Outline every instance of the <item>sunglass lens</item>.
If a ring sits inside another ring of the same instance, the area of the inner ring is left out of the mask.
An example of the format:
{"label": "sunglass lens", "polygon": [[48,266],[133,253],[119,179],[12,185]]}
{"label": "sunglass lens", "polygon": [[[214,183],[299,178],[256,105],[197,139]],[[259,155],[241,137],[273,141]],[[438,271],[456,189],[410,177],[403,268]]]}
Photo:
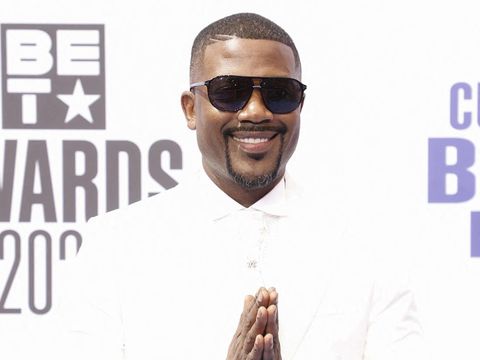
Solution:
{"label": "sunglass lens", "polygon": [[268,79],[265,79],[262,85],[262,93],[265,104],[273,113],[278,113],[282,114],[291,112],[299,106],[302,100],[303,95],[303,91],[301,83],[293,79],[285,78],[272,78]]}
{"label": "sunglass lens", "polygon": [[234,112],[243,108],[251,95],[252,89],[252,80],[248,78],[237,77],[233,76],[222,76],[212,79],[210,82],[208,90],[208,95],[211,102],[218,110],[225,111]]}

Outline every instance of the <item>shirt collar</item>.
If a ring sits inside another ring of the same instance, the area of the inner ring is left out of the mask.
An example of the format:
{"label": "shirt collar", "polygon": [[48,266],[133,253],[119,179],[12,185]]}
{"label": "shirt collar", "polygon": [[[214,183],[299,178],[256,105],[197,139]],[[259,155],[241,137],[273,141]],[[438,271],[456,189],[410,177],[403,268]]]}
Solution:
{"label": "shirt collar", "polygon": [[[197,174],[197,188],[202,194],[203,207],[207,217],[213,220],[217,220],[238,211],[248,209],[237,202],[220,189],[208,176],[202,168]],[[273,189],[263,197],[249,207],[249,209],[256,210],[274,216],[280,217],[288,215],[287,196],[287,185],[288,177],[283,177]]]}

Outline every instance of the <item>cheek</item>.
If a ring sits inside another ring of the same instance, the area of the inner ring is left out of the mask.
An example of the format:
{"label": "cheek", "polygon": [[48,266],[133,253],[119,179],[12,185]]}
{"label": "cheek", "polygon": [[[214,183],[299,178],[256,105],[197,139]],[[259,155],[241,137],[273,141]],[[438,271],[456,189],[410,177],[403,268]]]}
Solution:
{"label": "cheek", "polygon": [[224,146],[223,144],[224,142],[222,138],[218,136],[219,130],[212,125],[207,122],[202,122],[198,124],[196,131],[197,133],[197,139],[198,145],[202,153],[206,155],[211,156],[220,151],[220,149]]}
{"label": "cheek", "polygon": [[289,136],[288,141],[285,145],[285,151],[290,155],[292,155],[296,147],[299,138],[300,126],[300,118],[298,118],[294,120],[288,125],[289,132]]}
{"label": "cheek", "polygon": [[225,145],[225,140],[222,133],[223,127],[227,120],[216,109],[209,106],[204,106],[201,110],[197,112],[196,130],[197,136],[197,141],[200,149],[203,154],[207,154],[211,156],[220,153],[224,153]]}

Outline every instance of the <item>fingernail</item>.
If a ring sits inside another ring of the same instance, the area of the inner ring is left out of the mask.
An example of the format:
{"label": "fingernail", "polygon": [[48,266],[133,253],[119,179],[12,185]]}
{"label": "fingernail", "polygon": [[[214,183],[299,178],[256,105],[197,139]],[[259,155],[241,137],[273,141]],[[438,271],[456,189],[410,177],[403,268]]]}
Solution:
{"label": "fingernail", "polygon": [[274,344],[273,343],[273,336],[270,334],[266,334],[269,335],[270,335],[268,341],[269,339],[268,343],[270,344],[268,344],[270,349],[272,349]]}
{"label": "fingernail", "polygon": [[263,298],[263,296],[262,291],[260,291],[257,297],[257,301],[260,303],[262,302]]}
{"label": "fingernail", "polygon": [[257,312],[257,319],[260,319],[262,315],[261,316],[262,311],[260,307],[259,310]]}

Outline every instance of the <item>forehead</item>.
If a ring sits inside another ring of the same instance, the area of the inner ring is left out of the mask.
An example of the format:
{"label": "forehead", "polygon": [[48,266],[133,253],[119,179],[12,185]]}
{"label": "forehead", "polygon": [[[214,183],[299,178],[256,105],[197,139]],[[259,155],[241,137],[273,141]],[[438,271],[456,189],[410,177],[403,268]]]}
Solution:
{"label": "forehead", "polygon": [[206,47],[202,64],[201,63],[197,80],[204,80],[212,78],[219,75],[237,75],[266,77],[271,76],[288,77],[292,77],[300,80],[299,68],[297,69],[292,49],[288,46],[280,42],[269,40],[234,38],[226,41],[216,41]]}

